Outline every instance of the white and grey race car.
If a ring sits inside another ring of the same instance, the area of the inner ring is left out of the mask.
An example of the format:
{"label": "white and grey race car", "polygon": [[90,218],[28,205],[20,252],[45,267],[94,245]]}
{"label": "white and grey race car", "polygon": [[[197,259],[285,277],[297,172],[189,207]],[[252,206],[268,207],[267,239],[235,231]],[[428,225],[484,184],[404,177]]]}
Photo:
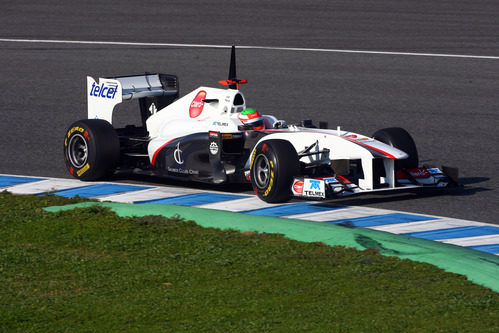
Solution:
{"label": "white and grey race car", "polygon": [[[95,79],[87,76],[88,119],[76,121],[67,130],[64,140],[64,153],[66,166],[73,177],[86,181],[102,179],[111,175],[117,170],[127,170],[161,177],[218,184],[251,182],[254,192],[265,202],[283,202],[295,197],[310,199],[323,199],[377,191],[396,190],[420,187],[449,187],[457,184],[457,168],[419,167],[417,148],[411,136],[403,128],[388,128],[380,130],[370,137],[337,128],[329,130],[323,121],[317,129],[309,119],[297,125],[291,125],[270,115],[262,115],[254,109],[247,108],[245,98],[238,85],[247,82],[236,78],[235,51],[233,46],[228,80],[220,81],[227,89],[200,87],[179,99],[178,77],[167,74],[152,74]],[[116,105],[129,100],[138,100],[142,122],[141,126],[132,125],[121,128],[113,128],[113,111]]]}

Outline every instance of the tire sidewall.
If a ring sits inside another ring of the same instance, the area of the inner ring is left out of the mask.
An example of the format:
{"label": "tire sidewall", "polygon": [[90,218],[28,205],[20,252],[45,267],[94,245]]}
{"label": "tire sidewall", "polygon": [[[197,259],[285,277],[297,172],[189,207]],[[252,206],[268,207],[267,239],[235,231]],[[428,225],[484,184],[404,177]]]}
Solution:
{"label": "tire sidewall", "polygon": [[[296,152],[290,143],[284,140],[270,140],[259,143],[253,151],[250,164],[251,176],[251,181],[254,191],[263,201],[270,202],[283,202],[288,200],[291,196],[291,184],[294,176],[298,175],[299,164]],[[257,179],[256,170],[257,172],[256,162],[263,157],[267,158],[269,167],[268,176],[268,180],[265,187],[258,186],[256,179]]]}
{"label": "tire sidewall", "polygon": [[[103,120],[95,119],[86,119],[75,122],[71,125],[66,132],[64,143],[64,156],[66,165],[68,170],[73,177],[82,180],[97,180],[106,176],[115,169],[119,156],[119,140],[115,131],[111,124]],[[87,157],[85,163],[80,166],[73,164],[69,156],[71,152],[70,142],[78,136],[85,141],[87,148]]]}
{"label": "tire sidewall", "polygon": [[[254,151],[252,158],[251,165],[251,175],[252,185],[254,190],[257,195],[263,199],[270,199],[273,197],[276,190],[276,180],[277,176],[276,169],[278,163],[274,149],[269,145],[265,143],[258,145]],[[257,161],[263,157],[267,159],[269,168],[268,179],[266,186],[262,187],[258,185],[256,181],[257,177],[256,173],[257,169],[255,165]]]}

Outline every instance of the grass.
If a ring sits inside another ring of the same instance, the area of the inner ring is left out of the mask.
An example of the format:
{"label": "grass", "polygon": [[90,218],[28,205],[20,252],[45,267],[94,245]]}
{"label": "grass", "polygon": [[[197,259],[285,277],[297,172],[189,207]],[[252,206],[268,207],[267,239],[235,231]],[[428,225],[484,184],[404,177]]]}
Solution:
{"label": "grass", "polygon": [[45,212],[42,207],[73,203],[83,199],[69,199],[53,196],[18,196],[2,192],[0,199],[0,330],[7,332],[248,332],[499,332],[499,294],[470,282],[461,276],[443,271],[431,265],[382,256],[373,250],[358,251],[341,247],[330,247],[320,243],[300,243],[274,234],[242,233],[198,227],[194,222],[150,216],[142,218],[120,218],[107,209],[96,207],[51,213]]}

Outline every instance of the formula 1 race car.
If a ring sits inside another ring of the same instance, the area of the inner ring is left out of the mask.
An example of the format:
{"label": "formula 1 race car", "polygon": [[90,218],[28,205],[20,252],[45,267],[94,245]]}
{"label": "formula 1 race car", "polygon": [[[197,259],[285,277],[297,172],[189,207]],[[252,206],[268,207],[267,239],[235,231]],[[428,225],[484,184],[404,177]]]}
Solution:
{"label": "formula 1 race car", "polygon": [[[88,119],[76,121],[67,130],[64,140],[64,152],[66,167],[75,178],[88,181],[107,178],[117,170],[132,170],[139,173],[182,180],[203,182],[215,184],[251,182],[254,192],[265,202],[285,202],[294,196],[309,199],[322,199],[378,191],[395,190],[419,187],[447,187],[457,184],[457,169],[419,167],[417,149],[411,136],[403,128],[387,128],[378,131],[371,137],[343,130],[339,127],[332,131],[324,122],[317,128],[308,119],[295,126],[270,115],[262,115],[255,109],[247,108],[245,98],[238,86],[247,82],[236,78],[235,47],[232,48],[228,81],[218,81],[228,89],[200,87],[179,99],[178,77],[168,74],[151,74],[94,79],[87,76]],[[141,126],[130,125],[123,128],[113,128],[113,110],[120,102],[138,99],[142,122]]]}

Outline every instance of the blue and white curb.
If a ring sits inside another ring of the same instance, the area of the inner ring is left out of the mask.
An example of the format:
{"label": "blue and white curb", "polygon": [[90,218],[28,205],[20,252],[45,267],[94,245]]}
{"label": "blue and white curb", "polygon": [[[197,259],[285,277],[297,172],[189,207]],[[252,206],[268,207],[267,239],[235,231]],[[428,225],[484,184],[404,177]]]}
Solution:
{"label": "blue and white curb", "polygon": [[211,209],[223,210],[248,214],[299,219],[367,228],[462,246],[493,254],[499,256],[499,226],[478,222],[444,217],[410,213],[365,207],[336,205],[328,202],[306,202],[302,201],[283,204],[268,204],[260,200],[256,196],[176,187],[140,185],[119,183],[99,182],[86,183],[78,180],[40,177],[32,177],[0,174],[0,191],[6,191],[16,194],[31,194],[38,195],[46,193],[67,197],[77,196],[106,201],[141,204],[146,203],[173,204]]}

